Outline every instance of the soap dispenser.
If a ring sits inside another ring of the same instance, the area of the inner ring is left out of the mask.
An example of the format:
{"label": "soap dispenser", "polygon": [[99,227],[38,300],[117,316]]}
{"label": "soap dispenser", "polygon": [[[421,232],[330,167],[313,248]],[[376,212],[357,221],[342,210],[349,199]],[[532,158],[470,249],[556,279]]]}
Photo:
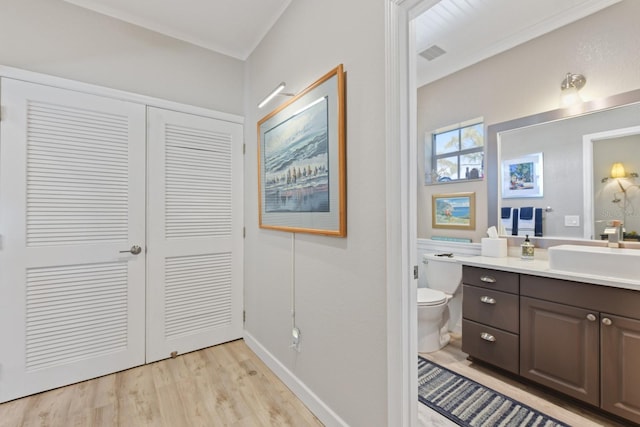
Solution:
{"label": "soap dispenser", "polygon": [[534,258],[534,246],[531,242],[529,238],[529,235],[526,235],[525,239],[521,246],[521,259],[526,260],[533,260]]}

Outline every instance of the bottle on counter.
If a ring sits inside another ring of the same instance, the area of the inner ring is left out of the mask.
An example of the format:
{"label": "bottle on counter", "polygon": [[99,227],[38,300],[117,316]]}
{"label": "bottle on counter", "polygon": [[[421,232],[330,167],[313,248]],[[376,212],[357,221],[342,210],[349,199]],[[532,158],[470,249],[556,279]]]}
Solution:
{"label": "bottle on counter", "polygon": [[526,260],[533,260],[534,258],[534,250],[535,246],[531,242],[529,238],[529,235],[526,235],[525,239],[521,246],[521,259]]}

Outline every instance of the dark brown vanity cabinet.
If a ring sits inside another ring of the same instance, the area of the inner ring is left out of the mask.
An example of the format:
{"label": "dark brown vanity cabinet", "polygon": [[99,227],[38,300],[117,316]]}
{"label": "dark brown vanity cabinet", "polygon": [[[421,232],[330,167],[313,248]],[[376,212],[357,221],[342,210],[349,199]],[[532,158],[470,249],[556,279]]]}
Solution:
{"label": "dark brown vanity cabinet", "polygon": [[506,370],[517,374],[519,363],[519,275],[514,273],[463,266],[463,299],[462,350],[473,357],[501,367]]}
{"label": "dark brown vanity cabinet", "polygon": [[640,291],[521,274],[468,266],[463,266],[463,309],[462,350],[474,358],[494,365],[593,405],[636,423],[640,423]]}
{"label": "dark brown vanity cabinet", "polygon": [[520,355],[520,374],[527,378],[576,398],[598,406],[600,393],[599,380],[599,331],[598,314],[592,311],[574,307],[521,296],[520,303],[521,314],[520,323]]}
{"label": "dark brown vanity cabinet", "polygon": [[520,304],[520,375],[576,398],[600,407],[607,411],[640,424],[640,292],[624,289],[525,275],[521,275]]}
{"label": "dark brown vanity cabinet", "polygon": [[602,409],[633,421],[640,424],[640,320],[633,319],[601,313],[601,371],[602,381],[601,404]]}

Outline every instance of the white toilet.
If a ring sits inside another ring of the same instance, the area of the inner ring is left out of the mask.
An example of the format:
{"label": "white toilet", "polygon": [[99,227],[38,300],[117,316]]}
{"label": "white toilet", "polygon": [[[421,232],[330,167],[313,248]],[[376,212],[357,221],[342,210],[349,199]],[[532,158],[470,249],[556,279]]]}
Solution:
{"label": "white toilet", "polygon": [[450,337],[448,331],[449,316],[448,303],[460,286],[462,279],[462,265],[452,256],[438,256],[438,254],[425,254],[423,260],[425,267],[427,288],[418,288],[417,292],[418,314],[418,352],[428,353],[439,350],[448,344]]}

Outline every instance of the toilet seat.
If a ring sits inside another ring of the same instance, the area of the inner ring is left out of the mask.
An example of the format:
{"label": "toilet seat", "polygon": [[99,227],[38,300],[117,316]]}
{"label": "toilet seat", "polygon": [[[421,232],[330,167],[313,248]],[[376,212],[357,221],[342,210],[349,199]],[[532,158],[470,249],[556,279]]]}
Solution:
{"label": "toilet seat", "polygon": [[442,304],[447,302],[448,298],[444,292],[433,289],[427,288],[417,288],[417,302],[418,306],[433,306]]}

